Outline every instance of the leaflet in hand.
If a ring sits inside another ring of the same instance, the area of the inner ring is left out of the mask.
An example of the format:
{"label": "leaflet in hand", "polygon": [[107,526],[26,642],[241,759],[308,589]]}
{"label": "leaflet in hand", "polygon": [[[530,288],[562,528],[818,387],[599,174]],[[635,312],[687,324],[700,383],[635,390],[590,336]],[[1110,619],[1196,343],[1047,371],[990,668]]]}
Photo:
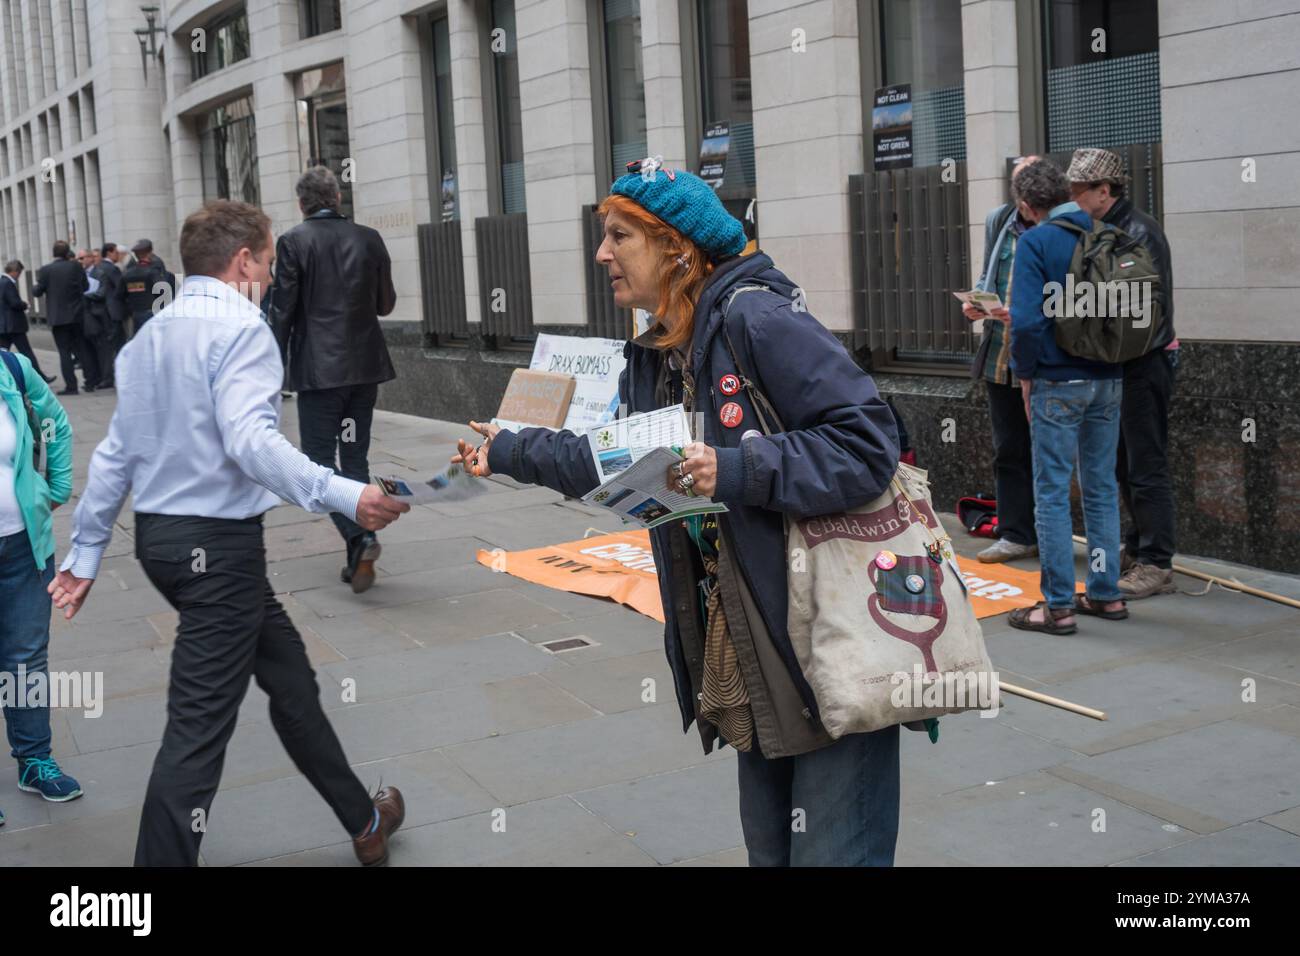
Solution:
{"label": "leaflet in hand", "polygon": [[682,404],[631,416],[586,429],[600,482],[604,483],[631,466],[641,458],[656,449],[680,449],[691,441],[688,419]]}
{"label": "leaflet in hand", "polygon": [[996,293],[979,290],[973,290],[968,292],[954,292],[953,295],[963,303],[983,312],[987,315],[992,315],[993,309],[1000,309],[1004,307],[999,297]]}
{"label": "leaflet in hand", "polygon": [[582,498],[586,502],[608,508],[623,517],[649,528],[691,515],[728,511],[727,506],[704,497],[685,495],[672,485],[670,469],[683,459],[679,450],[691,440],[688,420],[682,404],[613,421],[586,431],[601,485]]}
{"label": "leaflet in hand", "polygon": [[584,502],[604,507],[647,528],[652,528],[671,520],[679,520],[687,516],[728,511],[727,505],[701,496],[689,496],[677,490],[670,482],[670,469],[683,458],[669,448],[656,448],[583,497]]}
{"label": "leaflet in hand", "polygon": [[445,470],[424,481],[395,476],[374,476],[373,480],[389,496],[410,504],[423,503],[442,503],[458,501],[483,493],[484,489],[481,480],[469,475],[461,464],[452,464]]}

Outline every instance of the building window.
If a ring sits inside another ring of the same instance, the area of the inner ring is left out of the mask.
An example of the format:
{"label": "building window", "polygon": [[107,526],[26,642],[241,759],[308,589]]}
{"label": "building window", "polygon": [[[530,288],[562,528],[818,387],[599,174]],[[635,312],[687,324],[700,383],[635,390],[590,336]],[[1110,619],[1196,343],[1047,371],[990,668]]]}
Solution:
{"label": "building window", "polygon": [[963,49],[962,42],[961,0],[930,0],[922,4],[908,0],[881,0],[881,43],[882,75],[885,86],[911,84],[913,167],[935,166],[948,158],[962,162],[966,159]]}
{"label": "building window", "polygon": [[254,111],[252,98],[247,96],[229,102],[202,115],[199,124],[204,199],[234,199],[260,205]]}
{"label": "building window", "polygon": [[646,125],[640,8],[639,0],[602,0],[611,167],[615,178],[623,172],[627,163],[644,158],[647,154]]}
{"label": "building window", "polygon": [[701,171],[714,185],[728,210],[739,218],[744,218],[756,183],[754,155],[747,0],[698,0],[700,102],[703,125]]}
{"label": "building window", "polygon": [[297,112],[301,170],[317,165],[328,167],[339,180],[341,198],[339,213],[351,218],[354,212],[346,95],[346,89],[343,63],[337,63],[295,75],[294,82]]}
{"label": "building window", "polygon": [[205,43],[202,51],[191,52],[191,79],[197,80],[249,57],[251,53],[246,11],[242,6],[236,10],[214,19],[203,26]]}
{"label": "building window", "polygon": [[521,112],[515,9],[514,0],[492,0],[488,56],[492,58],[497,155],[500,172],[501,213],[518,213],[526,211]]}
{"label": "building window", "polygon": [[1110,147],[1161,140],[1157,0],[1044,0],[1046,71],[1047,144],[1050,152],[1086,147]]}
{"label": "building window", "polygon": [[434,89],[434,117],[436,128],[436,181],[433,186],[439,197],[437,204],[438,217],[442,222],[459,219],[459,185],[456,172],[456,143],[453,102],[449,29],[447,17],[432,21],[432,77]]}
{"label": "building window", "polygon": [[299,0],[300,26],[300,37],[305,39],[341,28],[341,0]]}

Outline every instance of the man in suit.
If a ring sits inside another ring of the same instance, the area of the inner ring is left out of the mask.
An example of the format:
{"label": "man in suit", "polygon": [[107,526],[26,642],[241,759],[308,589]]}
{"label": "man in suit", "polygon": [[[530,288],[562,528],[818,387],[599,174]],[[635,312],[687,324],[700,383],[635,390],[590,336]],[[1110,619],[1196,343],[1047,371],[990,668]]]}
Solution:
{"label": "man in suit", "polygon": [[54,378],[43,373],[27,338],[28,322],[25,314],[28,307],[18,291],[18,280],[25,266],[17,259],[5,263],[4,274],[0,278],[0,349],[7,350],[11,347],[28,358],[33,367],[47,383],[53,382]]}
{"label": "man in suit", "polygon": [[60,355],[61,372],[66,386],[58,395],[75,395],[79,392],[74,365],[74,355],[81,361],[86,392],[93,392],[99,383],[100,373],[98,360],[94,350],[85,339],[84,332],[85,309],[83,296],[90,289],[87,277],[80,264],[68,257],[70,249],[67,242],[60,240],[53,245],[53,260],[38,271],[36,284],[31,293],[37,297],[48,295],[47,305],[48,321]]}
{"label": "man in suit", "polygon": [[78,259],[83,263],[91,288],[86,294],[86,320],[85,333],[96,353],[101,372],[101,378],[98,388],[114,388],[114,360],[123,340],[121,333],[124,308],[118,292],[122,275],[109,259],[103,258],[102,250],[89,249],[79,252]]}

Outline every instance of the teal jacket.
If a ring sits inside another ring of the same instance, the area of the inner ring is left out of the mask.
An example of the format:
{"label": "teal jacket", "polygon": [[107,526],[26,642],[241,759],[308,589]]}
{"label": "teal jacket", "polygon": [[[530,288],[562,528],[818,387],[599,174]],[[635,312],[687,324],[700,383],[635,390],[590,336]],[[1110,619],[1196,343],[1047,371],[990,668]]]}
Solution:
{"label": "teal jacket", "polygon": [[18,355],[18,360],[24,372],[27,394],[49,439],[46,443],[47,479],[38,474],[33,465],[33,439],[19,389],[6,364],[0,361],[0,397],[14,421],[18,438],[15,459],[15,494],[32,547],[34,563],[38,569],[44,569],[55,549],[50,503],[61,504],[68,500],[72,492],[73,432],[63,408],[40,375],[35,372],[26,357]]}

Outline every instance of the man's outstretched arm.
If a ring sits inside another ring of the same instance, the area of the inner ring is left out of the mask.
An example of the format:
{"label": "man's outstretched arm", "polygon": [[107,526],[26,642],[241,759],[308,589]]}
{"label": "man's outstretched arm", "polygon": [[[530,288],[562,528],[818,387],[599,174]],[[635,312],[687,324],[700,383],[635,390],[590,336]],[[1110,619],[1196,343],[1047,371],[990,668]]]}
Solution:
{"label": "man's outstretched arm", "polygon": [[111,539],[113,525],[130,490],[128,463],[124,451],[119,411],[115,411],[106,436],[97,446],[90,463],[87,484],[74,514],[72,545],[49,589],[56,608],[65,609],[65,619],[71,619],[81,607],[97,575],[103,554]]}

